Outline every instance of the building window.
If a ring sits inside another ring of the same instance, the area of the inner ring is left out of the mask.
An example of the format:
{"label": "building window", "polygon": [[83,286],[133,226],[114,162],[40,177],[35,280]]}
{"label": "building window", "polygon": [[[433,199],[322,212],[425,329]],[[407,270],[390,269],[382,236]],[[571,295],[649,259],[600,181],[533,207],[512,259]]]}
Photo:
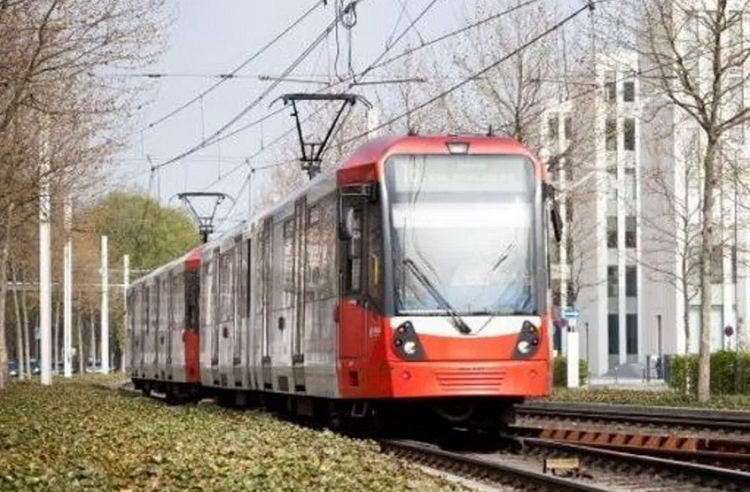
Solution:
{"label": "building window", "polygon": [[607,266],[607,289],[609,298],[618,298],[619,294],[618,266]]}
{"label": "building window", "polygon": [[548,137],[550,141],[556,142],[558,139],[559,119],[557,115],[549,118],[548,123]]}
{"label": "building window", "polygon": [[635,170],[631,168],[627,168],[624,170],[625,188],[625,192],[628,199],[635,203],[637,196],[637,189],[635,175]]}
{"label": "building window", "polygon": [[627,297],[637,297],[637,292],[638,288],[637,283],[637,271],[635,266],[626,266],[625,273],[625,288]]}
{"label": "building window", "polygon": [[607,217],[607,244],[608,248],[617,248],[618,243],[617,217]]}
{"label": "building window", "polygon": [[616,76],[614,71],[607,71],[605,74],[605,97],[606,101],[611,102],[616,102]]}
{"label": "building window", "polygon": [[615,355],[619,354],[619,314],[608,314],[608,351],[609,355]]}
{"label": "building window", "polygon": [[623,83],[623,102],[635,102],[635,76],[631,71]]}
{"label": "building window", "polygon": [[635,120],[632,118],[625,118],[623,122],[623,146],[624,150],[635,150]]}
{"label": "building window", "polygon": [[605,134],[606,142],[606,150],[611,151],[617,151],[617,125],[615,119],[607,119],[606,122]]}
{"label": "building window", "polygon": [[714,284],[719,284],[723,283],[723,277],[724,273],[723,268],[723,251],[722,244],[714,247],[711,253],[710,259],[711,277],[711,282]]}
{"label": "building window", "polygon": [[625,217],[625,224],[626,228],[625,233],[625,244],[626,248],[635,248],[637,245],[637,235],[636,226],[637,224],[636,217]]}
{"label": "building window", "polygon": [[638,351],[638,323],[637,314],[626,314],[626,347],[627,355],[637,355]]}
{"label": "building window", "polygon": [[565,117],[564,122],[564,136],[566,140],[570,140],[572,137],[572,118],[570,117]]}

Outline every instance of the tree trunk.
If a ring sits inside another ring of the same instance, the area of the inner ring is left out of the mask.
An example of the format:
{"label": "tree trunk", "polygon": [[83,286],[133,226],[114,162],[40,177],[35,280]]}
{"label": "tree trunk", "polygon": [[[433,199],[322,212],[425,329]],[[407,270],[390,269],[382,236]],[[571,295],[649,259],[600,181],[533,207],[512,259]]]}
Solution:
{"label": "tree trunk", "polygon": [[[14,288],[13,293],[14,310],[16,321],[16,349],[18,356],[18,367],[19,379],[25,379],[26,376],[31,376],[25,371],[24,342],[24,333],[18,294],[18,290]],[[15,268],[11,269],[12,280],[15,285],[17,282],[17,273]]]}
{"label": "tree trunk", "polygon": [[78,364],[79,374],[84,374],[84,356],[83,333],[83,323],[82,314],[80,308],[77,311],[77,331],[78,353]]}
{"label": "tree trunk", "polygon": [[701,297],[701,316],[699,359],[698,400],[702,402],[708,401],[710,397],[710,353],[712,305],[711,261],[714,244],[714,205],[716,185],[716,157],[718,149],[718,143],[710,134],[704,161],[704,200],[702,210],[700,275]]}
{"label": "tree trunk", "polygon": [[[27,294],[25,290],[21,290],[21,304],[24,328],[24,355],[26,367],[26,373],[28,377],[32,376],[30,357],[31,354],[30,349],[30,340],[31,336],[29,332],[29,324],[27,304]],[[24,276],[22,275],[21,279],[23,280]]]}
{"label": "tree trunk", "polygon": [[55,307],[55,312],[54,333],[53,337],[54,341],[54,368],[53,373],[57,375],[59,367],[60,345],[60,334],[61,314],[62,296],[58,295],[56,300]]}
{"label": "tree trunk", "polygon": [[10,244],[11,240],[11,220],[13,207],[11,206],[8,211],[2,242],[0,249],[0,390],[4,388],[8,377],[8,368],[6,342],[5,317],[6,313],[7,277],[7,270]]}
{"label": "tree trunk", "polygon": [[690,301],[687,289],[689,287],[685,284],[683,292],[683,319],[685,334],[685,353],[687,356],[690,352],[690,336],[689,317]]}

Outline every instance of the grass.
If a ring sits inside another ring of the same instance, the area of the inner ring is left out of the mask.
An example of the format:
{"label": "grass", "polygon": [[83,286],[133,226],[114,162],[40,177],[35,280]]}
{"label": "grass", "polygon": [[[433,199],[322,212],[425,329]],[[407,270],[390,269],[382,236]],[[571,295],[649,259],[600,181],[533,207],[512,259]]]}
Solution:
{"label": "grass", "polygon": [[266,413],[228,410],[211,405],[171,407],[160,402],[96,387],[92,383],[111,382],[115,376],[90,375],[68,381],[56,379],[52,387],[43,387],[34,381],[16,382],[0,392],[0,491],[48,491],[63,492],[84,490],[125,492],[148,491],[353,491],[358,490],[389,491],[408,490],[431,491],[464,490],[459,486],[429,475],[398,459],[381,454],[373,442],[349,439],[327,431],[317,431],[281,421]]}
{"label": "grass", "polygon": [[715,395],[706,403],[699,402],[695,396],[679,394],[670,390],[664,391],[605,389],[591,389],[581,388],[577,389],[555,388],[550,400],[558,402],[573,402],[611,404],[630,404],[644,406],[697,407],[730,410],[745,410],[750,411],[750,395]]}

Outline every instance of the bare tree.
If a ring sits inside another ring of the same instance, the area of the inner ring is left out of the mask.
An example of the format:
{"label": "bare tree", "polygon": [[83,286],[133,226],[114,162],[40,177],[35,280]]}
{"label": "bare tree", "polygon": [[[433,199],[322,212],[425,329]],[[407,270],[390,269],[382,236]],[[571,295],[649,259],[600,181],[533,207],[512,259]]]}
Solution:
{"label": "bare tree", "polygon": [[[121,71],[143,66],[154,60],[162,45],[162,28],[166,23],[162,7],[164,0],[115,0],[107,2],[91,2],[84,0],[52,0],[42,3],[30,0],[0,2],[0,110],[0,210],[5,211],[0,218],[0,390],[4,385],[7,375],[5,327],[5,308],[8,275],[7,266],[16,227],[35,215],[40,179],[52,179],[69,189],[101,168],[97,165],[123,142],[128,127],[121,122],[140,107],[142,87],[114,74],[112,68]],[[50,164],[47,176],[39,171],[39,159],[48,159]]]}
{"label": "bare tree", "polygon": [[659,111],[672,111],[676,120],[686,116],[700,132],[703,148],[698,170],[702,184],[701,191],[699,267],[700,291],[700,365],[698,387],[698,400],[705,401],[710,397],[710,340],[712,287],[711,257],[719,241],[720,215],[717,205],[717,196],[722,187],[721,149],[732,139],[733,134],[750,120],[750,106],[742,104],[742,90],[750,73],[745,67],[750,55],[750,46],[743,42],[742,22],[750,12],[747,0],[730,1],[646,0],[629,0],[622,2],[620,14],[616,20],[620,28],[627,30],[637,51],[643,60],[642,82],[649,87]]}
{"label": "bare tree", "polygon": [[[680,292],[682,302],[683,320],[685,339],[685,353],[689,353],[691,344],[690,323],[690,307],[699,293],[697,283],[700,267],[699,253],[700,249],[700,223],[701,203],[697,197],[700,186],[698,171],[702,155],[699,142],[691,141],[685,153],[686,162],[678,172],[667,168],[661,161],[655,159],[650,170],[642,175],[642,185],[645,193],[660,197],[659,204],[642,215],[642,228],[644,239],[643,255],[641,263],[651,280],[659,284],[669,284]],[[674,262],[676,254],[678,261]]]}
{"label": "bare tree", "polygon": [[[558,63],[562,56],[557,37],[552,34],[514,55],[483,78],[477,80],[473,86],[456,97],[460,104],[459,114],[474,127],[487,127],[490,123],[501,133],[535,147],[538,141],[539,116],[558,92],[560,72]],[[475,30],[468,31],[453,55],[454,62],[463,76],[473,73],[526,43],[555,22],[554,7],[539,3],[533,6],[523,7]],[[472,22],[495,14],[499,11],[508,9],[508,5],[495,2],[478,2],[477,9],[466,22]],[[512,6],[519,5],[522,1],[515,1]]]}

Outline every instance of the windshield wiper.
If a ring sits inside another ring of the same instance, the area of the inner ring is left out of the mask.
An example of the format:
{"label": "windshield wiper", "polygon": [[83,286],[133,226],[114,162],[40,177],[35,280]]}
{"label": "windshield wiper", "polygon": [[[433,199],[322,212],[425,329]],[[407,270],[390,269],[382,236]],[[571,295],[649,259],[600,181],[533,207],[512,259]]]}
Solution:
{"label": "windshield wiper", "polygon": [[412,260],[407,258],[402,263],[410,268],[417,279],[428,291],[438,303],[442,305],[442,307],[450,317],[452,322],[458,331],[462,334],[470,334],[471,330],[464,320],[460,317],[456,311],[437,289],[431,281],[424,274]]}

